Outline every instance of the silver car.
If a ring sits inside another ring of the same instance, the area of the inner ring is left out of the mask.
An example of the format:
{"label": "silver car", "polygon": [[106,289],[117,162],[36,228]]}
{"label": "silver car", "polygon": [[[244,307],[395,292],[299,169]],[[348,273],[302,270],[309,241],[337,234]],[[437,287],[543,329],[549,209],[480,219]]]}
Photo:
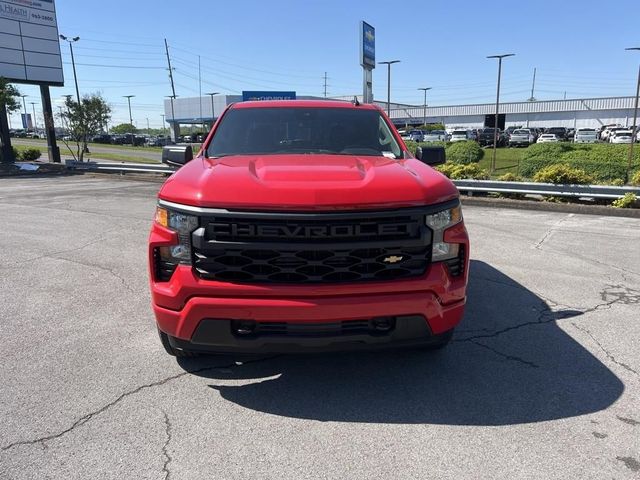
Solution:
{"label": "silver car", "polygon": [[423,141],[427,142],[446,141],[447,141],[448,137],[447,133],[443,130],[431,130],[433,131],[428,131],[424,132]]}

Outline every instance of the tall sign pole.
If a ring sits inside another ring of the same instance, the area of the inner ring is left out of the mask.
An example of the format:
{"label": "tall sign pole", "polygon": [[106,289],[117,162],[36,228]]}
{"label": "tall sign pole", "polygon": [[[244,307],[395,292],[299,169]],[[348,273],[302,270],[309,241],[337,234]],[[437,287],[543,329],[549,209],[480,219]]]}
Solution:
{"label": "tall sign pole", "polygon": [[373,103],[372,80],[372,72],[375,67],[375,28],[362,20],[360,23],[360,63],[363,69],[363,103]]}

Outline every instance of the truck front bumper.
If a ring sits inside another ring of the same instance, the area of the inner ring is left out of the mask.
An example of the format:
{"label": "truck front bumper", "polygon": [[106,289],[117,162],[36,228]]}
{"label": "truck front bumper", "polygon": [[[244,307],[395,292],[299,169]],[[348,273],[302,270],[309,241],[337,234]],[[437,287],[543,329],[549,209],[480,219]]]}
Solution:
{"label": "truck front bumper", "polygon": [[[173,347],[196,351],[253,353],[334,350],[436,343],[461,321],[466,300],[465,293],[468,262],[464,274],[452,279],[445,264],[433,263],[423,277],[389,283],[383,282],[336,285],[274,285],[264,286],[231,284],[202,280],[195,276],[189,266],[179,266],[169,282],[152,282],[153,308],[159,329],[168,335]],[[247,327],[256,329],[256,333],[238,334],[239,327],[247,331]]]}

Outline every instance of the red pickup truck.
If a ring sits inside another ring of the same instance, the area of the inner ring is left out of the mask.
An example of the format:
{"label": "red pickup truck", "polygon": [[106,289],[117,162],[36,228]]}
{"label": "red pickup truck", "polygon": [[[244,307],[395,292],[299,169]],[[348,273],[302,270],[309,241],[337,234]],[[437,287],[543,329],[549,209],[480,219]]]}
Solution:
{"label": "red pickup truck", "polygon": [[336,350],[396,346],[438,348],[447,344],[464,311],[469,262],[469,242],[462,216],[458,191],[447,178],[429,166],[444,162],[443,147],[421,147],[412,155],[389,120],[377,106],[353,102],[288,100],[238,103],[229,106],[218,119],[195,159],[189,147],[165,147],[164,161],[181,166],[160,189],[156,213],[149,240],[150,283],[153,307],[162,344],[170,355],[187,356],[210,352],[262,353]]}

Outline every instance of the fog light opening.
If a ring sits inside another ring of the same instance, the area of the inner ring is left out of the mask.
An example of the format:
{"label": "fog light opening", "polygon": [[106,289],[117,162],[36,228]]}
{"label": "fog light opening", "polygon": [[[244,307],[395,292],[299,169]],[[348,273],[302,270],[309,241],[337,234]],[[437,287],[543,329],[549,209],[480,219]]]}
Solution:
{"label": "fog light opening", "polygon": [[373,319],[372,320],[372,329],[378,332],[388,332],[393,328],[395,323],[394,318],[390,317],[378,317]]}
{"label": "fog light opening", "polygon": [[234,334],[241,336],[246,336],[253,335],[256,331],[256,321],[251,321],[243,320],[241,321],[236,321],[232,322],[232,330]]}

